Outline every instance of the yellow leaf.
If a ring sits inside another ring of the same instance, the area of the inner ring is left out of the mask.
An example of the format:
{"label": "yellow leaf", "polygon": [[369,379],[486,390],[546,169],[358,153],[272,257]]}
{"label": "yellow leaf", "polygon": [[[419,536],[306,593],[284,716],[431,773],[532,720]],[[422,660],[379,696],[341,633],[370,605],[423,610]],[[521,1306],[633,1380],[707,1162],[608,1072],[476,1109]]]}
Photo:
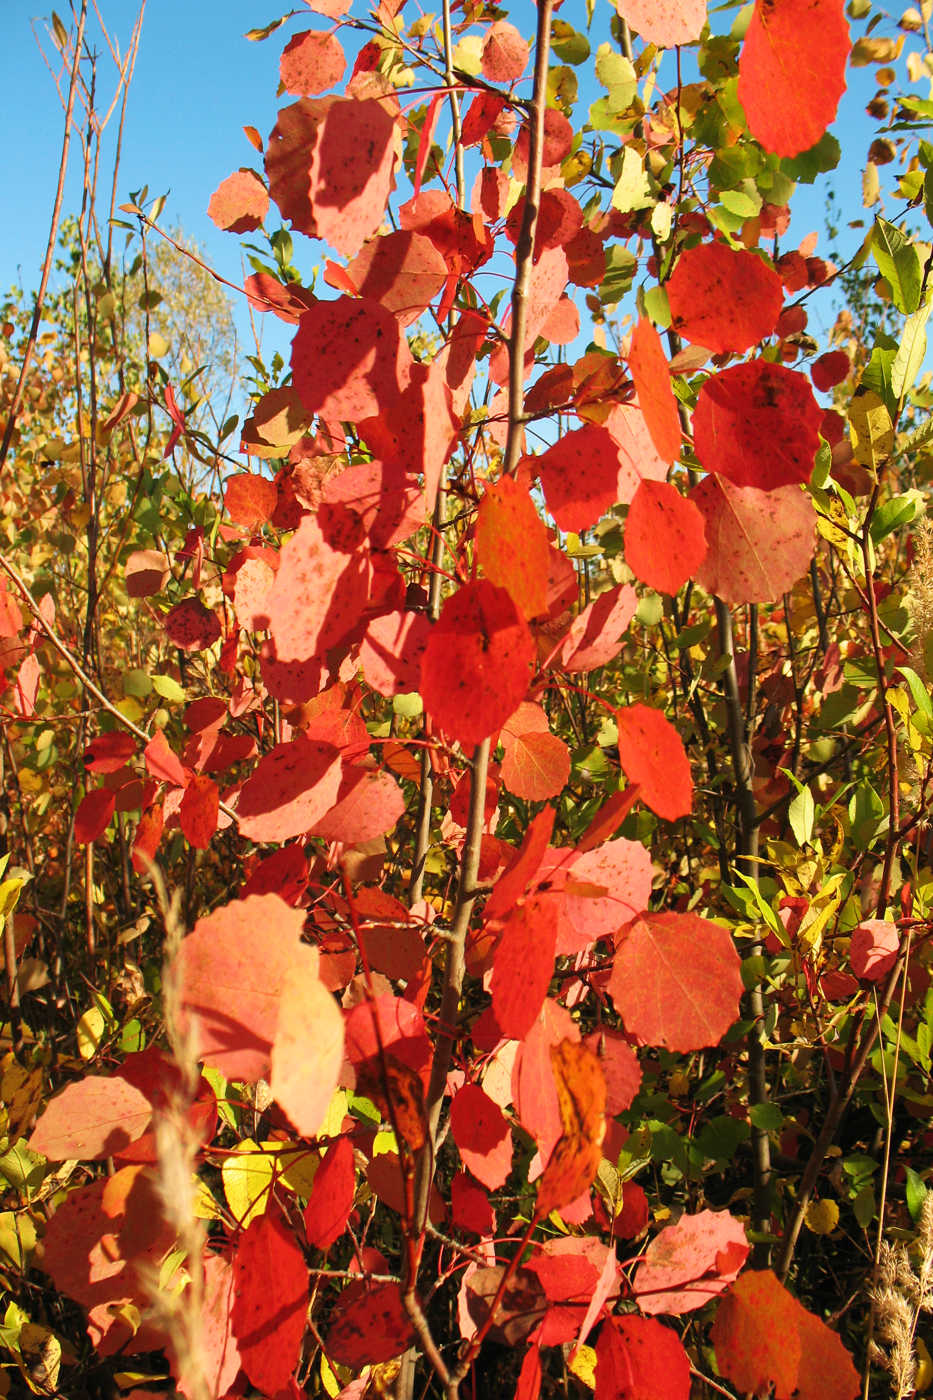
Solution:
{"label": "yellow leaf", "polygon": [[99,1007],[95,1005],[89,1008],[80,1018],[77,1024],[77,1040],[79,1053],[84,1060],[91,1060],[99,1049],[103,1039],[106,1028],[106,1020]]}
{"label": "yellow leaf", "polygon": [[276,1156],[275,1152],[263,1150],[254,1140],[246,1139],[237,1145],[233,1153],[222,1163],[221,1174],[225,1196],[231,1212],[240,1226],[245,1227],[253,1219],[262,1215],[267,1209],[271,1185],[275,1172]]}
{"label": "yellow leaf", "polygon": [[933,1381],[933,1360],[925,1342],[921,1337],[916,1337],[915,1342],[915,1349],[917,1366],[914,1382],[918,1394],[922,1394],[928,1390]]}
{"label": "yellow leaf", "polygon": [[891,455],[894,447],[894,431],[888,411],[880,397],[871,390],[860,390],[855,395],[849,405],[847,414],[850,427],[850,437],[855,458],[859,464],[874,471]]}
{"label": "yellow leaf", "polygon": [[149,334],[148,347],[148,354],[151,359],[159,359],[167,353],[169,346],[165,338],[159,333],[155,331]]}
{"label": "yellow leaf", "polygon": [[835,1201],[828,1199],[811,1201],[807,1207],[805,1218],[805,1225],[811,1232],[817,1235],[828,1235],[835,1229],[839,1219],[839,1207]]}
{"label": "yellow leaf", "polygon": [[595,1390],[596,1358],[595,1348],[585,1345],[580,1345],[568,1363],[568,1370],[590,1390]]}

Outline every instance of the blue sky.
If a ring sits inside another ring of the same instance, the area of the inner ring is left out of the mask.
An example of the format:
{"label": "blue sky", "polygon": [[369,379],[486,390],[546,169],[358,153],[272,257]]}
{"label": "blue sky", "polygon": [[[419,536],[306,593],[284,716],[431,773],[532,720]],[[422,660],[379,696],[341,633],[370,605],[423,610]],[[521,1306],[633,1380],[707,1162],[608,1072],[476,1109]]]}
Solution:
{"label": "blue sky", "polygon": [[[278,55],[287,36],[303,25],[298,18],[261,44],[246,40],[245,32],[285,11],[272,0],[148,0],[141,48],[129,105],[119,197],[146,183],[152,195],[169,192],[163,222],[180,225],[201,244],[215,269],[235,282],[241,278],[240,240],[216,229],[205,213],[212,190],[235,167],[260,161],[241,131],[250,122],[266,137],[275,121]],[[62,115],[53,82],[32,32],[42,35],[48,55],[56,58],[41,19],[35,19],[37,0],[4,0],[4,42],[0,59],[0,77],[4,94],[6,217],[0,221],[0,289],[20,280],[28,287],[35,286],[45,246],[62,136]],[[860,178],[865,152],[874,131],[863,110],[874,89],[872,69],[850,70],[850,85],[835,126],[846,152],[846,167],[830,177],[848,217],[861,216]],[[824,196],[820,186],[798,189],[788,246],[795,246],[811,228],[820,232],[819,252],[827,252],[823,228]],[[136,8],[131,0],[98,0],[103,14],[117,25],[116,37],[125,45]],[[306,270],[320,258],[321,248],[296,238],[296,263]],[[77,149],[73,147],[72,169],[64,211],[78,205]],[[582,0],[568,0],[561,14],[582,24]],[[104,90],[110,91],[112,67],[108,55],[101,62]],[[824,330],[831,320],[828,307],[816,316]],[[861,235],[852,233],[847,250],[856,247]],[[717,29],[730,17],[717,16]],[[95,25],[94,43],[103,48]],[[309,14],[311,24],[327,23]],[[853,38],[864,29],[853,25]]]}

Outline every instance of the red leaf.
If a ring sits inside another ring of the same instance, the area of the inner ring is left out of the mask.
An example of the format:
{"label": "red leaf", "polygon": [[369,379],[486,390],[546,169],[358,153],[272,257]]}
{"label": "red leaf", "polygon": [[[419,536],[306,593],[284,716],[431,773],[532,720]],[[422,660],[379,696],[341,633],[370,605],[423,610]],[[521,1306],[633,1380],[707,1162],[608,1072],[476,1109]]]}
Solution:
{"label": "red leaf", "polygon": [[144,749],[144,759],[146,768],[150,775],[158,781],[163,781],[177,787],[185,787],[186,775],[184,767],[169,745],[162,731],[158,729]]}
{"label": "red leaf", "polygon": [[297,531],[282,549],[276,578],[266,597],[265,603],[278,661],[306,661],[343,641],[357,625],[369,598],[371,575],[368,561],[359,552],[351,553],[332,547],[323,534],[319,518],[309,515],[303,518]]}
{"label": "red leaf", "polygon": [[313,235],[325,240],[347,259],[355,256],[367,238],[376,232],[382,222],[392,184],[395,159],[395,120],[380,100],[346,98],[333,101],[324,117],[311,152],[309,179],[309,192],[314,221]]}
{"label": "red leaf", "polygon": [[324,1120],[329,1103],[337,1087],[344,1054],[344,1022],[340,1008],[320,978],[318,950],[302,945],[291,964],[279,1001],[278,1015],[271,1052],[270,1088],[277,1102],[302,1137],[313,1138]]}
{"label": "red leaf", "polygon": [[194,849],[207,849],[216,830],[219,808],[219,793],[216,784],[208,776],[197,776],[191,780],[185,791],[179,810],[179,821],[184,836]]}
{"label": "red leaf", "polygon": [[789,1400],[796,1387],[802,1350],[799,1320],[802,1307],[782,1286],[772,1272],[748,1271],[741,1276],[719,1304],[711,1332],[719,1372],[742,1392],[759,1393],[774,1385],[777,1400]]}
{"label": "red leaf", "polygon": [[520,851],[506,872],[498,881],[486,905],[485,913],[487,920],[497,920],[503,918],[525,892],[539,870],[550,840],[555,818],[554,808],[548,807],[539,812],[528,825]]}
{"label": "red leaf", "polygon": [[505,1037],[522,1040],[536,1019],[544,1002],[553,971],[557,936],[557,904],[548,898],[533,897],[515,909],[506,922],[495,956],[491,983],[493,1012]]}
{"label": "red leaf", "polygon": [[620,763],[630,782],[639,786],[641,797],[654,812],[666,820],[674,820],[691,812],[693,788],[689,762],[678,732],[659,710],[637,703],[616,712]]}
{"label": "red leaf", "polygon": [[896,924],[875,919],[862,922],[852,933],[849,954],[849,960],[856,977],[876,982],[883,980],[892,969],[896,961],[900,943],[899,933]]}
{"label": "red leaf", "polygon": [[626,1030],[643,1043],[681,1052],[716,1045],[738,1016],[742,989],[740,960],[727,929],[692,913],[644,913],[622,934],[608,982],[608,990],[625,1023]]}
{"label": "red leaf", "polygon": [[132,852],[132,864],[135,871],[140,874],[148,873],[149,865],[154,858],[162,835],[164,824],[164,814],[162,804],[155,804],[142,814],[136,828]]}
{"label": "red leaf", "polygon": [[433,242],[421,233],[408,230],[397,230],[371,240],[347,267],[347,272],[360,296],[380,304],[396,316],[402,326],[410,325],[422,314],[446,283],[448,272],[446,261]]}
{"label": "red leaf", "polygon": [[562,1126],[550,1053],[551,1047],[566,1039],[579,1039],[579,1029],[567,1010],[552,1000],[547,1000],[531,1028],[519,1046],[513,1069],[512,1082],[513,1102],[521,1124],[536,1139],[540,1156],[546,1160],[561,1134]]}
{"label": "red leaf", "polygon": [[765,492],[754,487],[740,488],[721,476],[708,476],[693,489],[690,498],[704,515],[708,554],[697,571],[697,583],[729,604],[775,601],[791,588],[807,570],[813,554],[816,514],[810,498],[795,485]]}
{"label": "red leaf", "polygon": [[537,617],[546,611],[549,567],[549,545],[546,527],[537,512],[527,490],[512,477],[503,477],[496,482],[488,484],[477,513],[476,528],[476,547],[478,560],[487,578],[494,584],[507,590],[525,618]]}
{"label": "red leaf", "polygon": [[675,1331],[654,1320],[630,1315],[606,1319],[596,1344],[595,1400],[688,1400],[691,1392],[690,1361]]}
{"label": "red leaf", "polygon": [[509,21],[501,20],[491,25],[483,45],[482,54],[482,74],[490,83],[512,83],[522,76],[528,61],[528,44],[519,31]]}
{"label": "red leaf", "polygon": [[309,834],[331,841],[340,841],[347,845],[360,845],[388,834],[403,815],[405,808],[404,794],[392,775],[382,770],[358,765],[346,765],[335,802],[329,810],[309,828]]}
{"label": "red leaf", "polygon": [[377,302],[343,296],[333,301],[320,301],[311,306],[302,316],[292,344],[291,361],[294,385],[306,409],[328,420],[357,422],[380,415],[384,406],[396,398],[408,383],[412,359],[396,318]]}
{"label": "red leaf", "polygon": [[[241,1360],[232,1329],[231,1313],[234,1300],[234,1274],[232,1265],[219,1254],[206,1255],[203,1263],[204,1285],[199,1334],[200,1370],[207,1383],[209,1396],[225,1396],[233,1385],[241,1367]],[[184,1367],[190,1358],[172,1357],[177,1390],[186,1397],[198,1393],[198,1381],[192,1373],[190,1377]],[[141,1391],[137,1393],[141,1397],[146,1393]]]}
{"label": "red leaf", "polygon": [[699,245],[682,253],[667,284],[673,328],[688,340],[718,354],[749,349],[774,331],[783,303],[783,288],[779,276],[762,258],[746,250],[735,250],[718,241]]}
{"label": "red leaf", "polygon": [[841,350],[826,352],[816,359],[810,367],[811,377],[816,388],[821,391],[826,391],[847,378],[851,369],[851,364],[848,353]]}
{"label": "red leaf", "polygon": [[259,475],[242,473],[227,479],[225,486],[225,507],[227,515],[236,523],[252,529],[269,521],[276,508],[278,492],[274,482]]}
{"label": "red leaf", "polygon": [[564,1039],[550,1051],[562,1131],[540,1180],[535,1212],[540,1217],[571,1203],[593,1183],[601,1158],[601,1146],[605,1132],[606,1088],[598,1058],[587,1046]]}
{"label": "red leaf", "polygon": [[[640,406],[655,446],[661,458],[669,462],[677,461],[680,451],[682,431],[676,400],[671,388],[669,366],[657,331],[651,322],[641,316],[633,333],[628,359]],[[705,7],[706,0],[698,0]],[[656,0],[651,0],[653,9]]]}
{"label": "red leaf", "polygon": [[136,752],[137,742],[134,736],[120,731],[113,731],[93,738],[85,751],[83,760],[86,768],[93,772],[110,773],[119,771]]}
{"label": "red leaf", "polygon": [[172,643],[186,652],[206,650],[221,637],[221,627],[217,616],[196,597],[190,597],[177,604],[167,615],[164,622],[166,634]]}
{"label": "red leaf", "polygon": [[292,837],[306,835],[335,805],[341,781],[341,763],[339,751],[331,745],[313,742],[300,735],[290,742],[277,745],[263,756],[241,790],[237,806],[237,819],[241,834],[254,842],[282,842]]}
{"label": "red leaf", "polygon": [[625,1111],[629,1108],[640,1088],[642,1077],[642,1069],[635,1052],[620,1032],[602,1027],[588,1035],[585,1043],[599,1055],[606,1085],[607,1101],[607,1112],[612,1116]]}
{"label": "red leaf", "polygon": [[454,1177],[451,1183],[451,1214],[453,1222],[458,1229],[472,1232],[480,1236],[489,1235],[495,1230],[495,1215],[489,1201],[488,1193],[464,1171]]}
{"label": "red leaf", "polygon": [[258,229],[264,221],[269,209],[269,195],[259,176],[251,169],[242,167],[223,181],[211,197],[208,207],[208,215],[219,228],[236,233],[246,233]]}
{"label": "red leaf", "polygon": [[835,117],[839,100],[846,87],[845,70],[850,44],[842,0],[783,0],[778,4],[756,0],[739,59],[738,97],[744,109],[750,132],[766,149],[782,157],[792,157],[815,146]]}
{"label": "red leaf", "polygon": [[233,1264],[235,1296],[232,1312],[232,1325],[237,1341],[243,1368],[250,1381],[261,1391],[273,1396],[286,1386],[298,1363],[308,1307],[309,1277],[303,1256],[292,1234],[274,1212],[269,1211],[252,1221],[240,1238]]}
{"label": "red leaf", "polygon": [[679,1221],[666,1227],[651,1241],[634,1275],[633,1288],[639,1306],[644,1313],[682,1314],[699,1308],[723,1292],[737,1277],[749,1254],[744,1226],[727,1212],[705,1210],[693,1215],[683,1215]]}
{"label": "red leaf", "polygon": [[328,31],[308,30],[295,34],[283,50],[279,66],[280,79],[286,92],[301,96],[314,96],[336,85],[342,78],[346,65],[344,51],[336,35]]}
{"label": "red leaf", "polygon": [[540,1395],[542,1372],[541,1356],[539,1347],[533,1345],[527,1350],[521,1366],[514,1396],[514,1400],[537,1400]]}
{"label": "red leaf", "polygon": [[797,1319],[801,1342],[801,1354],[794,1400],[853,1400],[861,1391],[860,1379],[849,1353],[836,1333],[811,1312],[802,1309]]}
{"label": "red leaf", "polygon": [[362,1283],[352,1283],[344,1290],[334,1310],[335,1319],[326,1338],[326,1351],[330,1359],[355,1370],[389,1360],[403,1352],[414,1338],[412,1326],[403,1306],[399,1285],[392,1283],[369,1287]]}
{"label": "red leaf", "polygon": [[477,1179],[490,1190],[495,1190],[504,1185],[510,1173],[512,1160],[512,1140],[508,1124],[497,1104],[476,1084],[467,1084],[456,1093],[451,1104],[450,1115],[451,1132],[464,1164]]}
{"label": "red leaf", "polygon": [[76,842],[81,845],[88,844],[97,840],[107,828],[113,816],[115,808],[115,793],[112,789],[99,788],[88,791],[79,804],[75,814],[74,834]]}
{"label": "red leaf", "polygon": [[611,936],[647,907],[651,892],[653,872],[650,854],[642,843],[619,837],[577,857],[567,871],[564,886],[564,906],[567,919],[588,942]]}
{"label": "red leaf", "polygon": [[304,1216],[305,1233],[309,1244],[323,1251],[328,1250],[344,1232],[354,1200],[355,1190],[355,1172],[353,1148],[349,1138],[343,1137],[331,1145],[315,1175]]}
{"label": "red leaf", "polygon": [[167,582],[170,574],[169,562],[164,553],[154,549],[134,551],[128,558],[125,567],[125,577],[128,596],[136,598],[151,596],[161,591]]}
{"label": "red leaf", "polygon": [[381,694],[387,696],[418,691],[420,683],[422,659],[430,637],[430,624],[422,613],[394,611],[382,615],[369,623],[360,648],[360,663],[366,682]]}
{"label": "red leaf", "polygon": [[470,748],[495,732],[524,699],[530,682],[535,650],[527,625],[507,592],[482,579],[463,586],[445,601],[439,620],[434,626],[422,661],[421,691],[425,709],[434,722],[461,744]]}
{"label": "red leaf", "polygon": [[594,524],[619,499],[618,482],[621,465],[618,446],[607,429],[595,424],[588,424],[565,434],[535,461],[549,510],[561,530],[578,531]]}
{"label": "red leaf", "polygon": [[565,670],[572,672],[587,672],[605,664],[618,654],[622,645],[621,639],[635,614],[638,604],[638,597],[634,589],[625,583],[603,593],[586,607],[574,620],[561,649],[561,663]]}
{"label": "red leaf", "polygon": [[706,554],[706,547],[703,516],[694,503],[685,497],[670,483],[642,480],[635,494],[626,520],[624,542],[625,560],[637,578],[658,591],[673,595],[695,574]]}
{"label": "red leaf", "polygon": [[531,732],[517,737],[507,747],[501,769],[502,782],[514,794],[526,801],[542,801],[561,792],[570,775],[570,753],[566,745],[559,737],[548,732]]}
{"label": "red leaf", "polygon": [[275,894],[251,896],[222,906],[198,921],[192,933],[182,941],[178,956],[178,973],[185,1016],[196,1021],[199,1057],[229,1077],[252,1082],[268,1075],[272,1047],[278,1023],[281,998],[293,965],[305,951],[301,941],[305,911],[291,908]]}
{"label": "red leaf", "polygon": [[81,1080],[69,1085],[46,1106],[29,1140],[30,1149],[54,1161],[63,1161],[71,1158],[91,1160],[114,1155],[145,1132],[152,1116],[152,1105],[141,1092],[119,1076],[110,1077],[87,1075]]}
{"label": "red leaf", "polygon": [[813,468],[823,414],[815,400],[808,380],[804,375],[763,359],[735,365],[707,379],[700,390],[693,421],[696,452],[703,466],[710,472],[717,472],[739,486],[753,486],[769,491],[792,483],[807,483]]}

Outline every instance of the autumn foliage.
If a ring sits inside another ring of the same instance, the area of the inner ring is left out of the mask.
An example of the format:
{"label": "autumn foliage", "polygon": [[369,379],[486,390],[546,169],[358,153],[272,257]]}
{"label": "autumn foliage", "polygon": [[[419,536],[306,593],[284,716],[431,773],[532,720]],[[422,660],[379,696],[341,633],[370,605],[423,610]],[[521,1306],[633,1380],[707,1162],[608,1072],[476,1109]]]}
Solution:
{"label": "autumn foliage", "polygon": [[[795,187],[832,168],[847,64],[895,62],[899,40],[852,35],[840,0],[759,0],[736,18],[695,0],[622,0],[590,17],[538,0],[531,34],[500,10],[458,2],[436,18],[389,0],[368,15],[339,0],[306,0],[309,28],[293,13],[249,37],[281,44],[281,106],[271,133],[244,128],[253,152],[204,199],[215,225],[243,238],[251,271],[232,292],[289,338],[287,355],[252,355],[248,414],[210,424],[193,365],[173,376],[153,326],[138,356],[117,311],[116,230],[147,264],[162,204],[123,195],[105,245],[93,220],[77,223],[74,263],[86,302],[48,299],[43,337],[11,301],[0,387],[5,472],[2,568],[6,976],[0,1273],[8,1374],[35,1394],[220,1397],[590,1395],[597,1400],[679,1400],[715,1394],[842,1400],[922,1384],[915,1336],[933,1266],[933,1199],[926,1191],[930,1058],[928,793],[933,749],[933,544],[924,517],[931,392],[924,366],[930,246],[915,229],[933,210],[933,148],[913,136],[930,103],[904,94],[885,139],[902,157],[889,219],[878,215],[846,269],[790,230]],[[907,1307],[905,1362],[882,1305],[885,1278]],[[83,51],[59,20],[52,34],[73,86]]]}

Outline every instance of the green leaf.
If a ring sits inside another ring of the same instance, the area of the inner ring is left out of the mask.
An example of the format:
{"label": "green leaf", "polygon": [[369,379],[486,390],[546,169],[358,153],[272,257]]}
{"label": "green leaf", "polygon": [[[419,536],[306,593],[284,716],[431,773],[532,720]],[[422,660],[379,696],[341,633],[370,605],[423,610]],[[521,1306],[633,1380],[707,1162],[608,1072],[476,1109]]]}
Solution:
{"label": "green leaf", "polygon": [[839,142],[828,131],[812,148],[792,158],[783,158],[780,169],[791,179],[805,183],[812,184],[819,174],[835,169],[839,162],[841,153]]}
{"label": "green leaf", "polygon": [[879,270],[891,288],[892,297],[897,308],[908,316],[919,308],[922,283],[922,264],[917,250],[896,226],[879,217],[875,221],[872,237],[871,249]]}
{"label": "green leaf", "polygon": [[918,711],[933,721],[933,702],[928,689],[914,669],[904,666],[900,666],[896,668],[907,682],[915,705]]}
{"label": "green leaf", "polygon": [[930,304],[928,302],[917,309],[905,322],[903,335],[892,366],[891,375],[892,393],[901,401],[914,384],[925,357],[927,344],[926,325],[930,312]]}
{"label": "green leaf", "polygon": [[393,711],[398,715],[404,718],[417,718],[423,711],[423,704],[420,694],[416,692],[398,694],[393,697]]}
{"label": "green leaf", "polygon": [[749,1111],[749,1117],[754,1127],[761,1131],[775,1132],[780,1131],[784,1123],[784,1115],[777,1104],[768,1102],[753,1104]]}
{"label": "green leaf", "polygon": [[921,1176],[911,1166],[905,1166],[906,1177],[905,1192],[906,1201],[911,1218],[915,1222],[917,1221],[927,1195],[927,1188]]}
{"label": "green leaf", "polygon": [[551,29],[551,47],[556,56],[563,62],[575,65],[585,62],[590,55],[591,50],[589,42],[585,35],[578,32],[565,20],[553,19]]}
{"label": "green leaf", "polygon": [[150,694],[153,688],[153,682],[146,671],[139,669],[131,669],[124,674],[123,681],[123,687],[124,695],[145,698]]}
{"label": "green leaf", "polygon": [[808,845],[812,837],[815,817],[815,806],[813,797],[809,787],[803,787],[797,794],[791,802],[788,809],[788,819],[794,836],[800,846]]}
{"label": "green leaf", "polygon": [[642,159],[632,147],[627,146],[622,149],[622,167],[610,201],[613,208],[623,213],[649,207],[655,200]]}
{"label": "green leaf", "polygon": [[910,492],[890,499],[877,509],[871,521],[870,532],[873,542],[877,544],[901,525],[913,520],[917,514],[921,502],[914,493]]}
{"label": "green leaf", "polygon": [[186,699],[186,693],[183,687],[172,677],[163,675],[153,675],[151,679],[152,688],[163,698],[173,703],[183,704]]}

